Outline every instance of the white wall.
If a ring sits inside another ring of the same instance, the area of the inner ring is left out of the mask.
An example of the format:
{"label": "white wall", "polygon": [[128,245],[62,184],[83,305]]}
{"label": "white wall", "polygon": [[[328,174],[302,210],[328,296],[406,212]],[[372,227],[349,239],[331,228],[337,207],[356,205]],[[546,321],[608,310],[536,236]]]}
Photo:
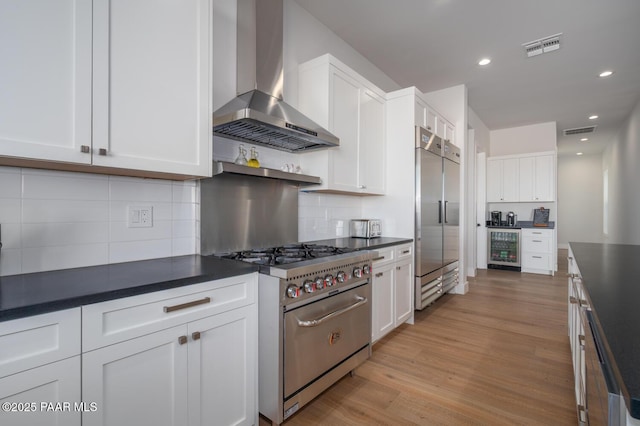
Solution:
{"label": "white wall", "polygon": [[638,188],[640,181],[640,124],[640,100],[628,118],[621,127],[620,131],[603,154],[602,170],[608,170],[609,178],[609,219],[608,223],[609,233],[604,240],[610,243],[640,244],[640,192]]}
{"label": "white wall", "polygon": [[603,192],[602,155],[587,155],[579,156],[574,155],[558,157],[558,220],[559,224],[557,236],[559,248],[567,248],[569,242],[603,242]]}
{"label": "white wall", "polygon": [[470,128],[474,130],[475,144],[478,152],[482,152],[489,153],[490,142],[491,138],[490,132],[486,125],[482,121],[471,108],[468,108],[468,124]]}
{"label": "white wall", "polygon": [[490,156],[495,156],[519,154],[550,151],[556,151],[557,147],[557,143],[556,122],[547,122],[538,124],[490,131]]}
{"label": "white wall", "polygon": [[[164,257],[197,253],[199,249],[199,192],[195,181],[177,182],[155,179],[146,179],[6,167],[0,167],[0,218],[3,246],[0,257],[0,276]],[[153,228],[127,228],[127,207],[131,205],[144,205],[153,207]]]}

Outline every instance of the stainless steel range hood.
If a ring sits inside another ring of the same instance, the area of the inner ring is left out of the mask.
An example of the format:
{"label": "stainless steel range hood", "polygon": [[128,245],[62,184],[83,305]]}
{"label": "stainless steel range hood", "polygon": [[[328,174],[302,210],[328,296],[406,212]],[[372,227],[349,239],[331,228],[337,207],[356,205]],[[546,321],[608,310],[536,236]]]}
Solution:
{"label": "stainless steel range hood", "polygon": [[290,152],[298,152],[338,146],[339,139],[316,123],[283,101],[283,0],[238,0],[237,47],[237,91],[239,95],[213,113],[213,134],[223,137],[252,143]]}

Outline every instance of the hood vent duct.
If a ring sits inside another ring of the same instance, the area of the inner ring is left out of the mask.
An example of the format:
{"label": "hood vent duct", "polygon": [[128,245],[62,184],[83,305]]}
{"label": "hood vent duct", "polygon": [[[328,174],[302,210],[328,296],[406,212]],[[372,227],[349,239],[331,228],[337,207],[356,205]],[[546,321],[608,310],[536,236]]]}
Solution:
{"label": "hood vent duct", "polygon": [[595,126],[590,126],[578,128],[566,129],[563,132],[565,136],[577,135],[582,134],[594,133],[597,126],[593,125]]}
{"label": "hood vent duct", "polygon": [[213,131],[215,135],[268,147],[289,152],[300,152],[338,146],[339,139],[316,123],[283,101],[283,0],[238,0],[237,47],[237,90],[238,96],[213,113]]}

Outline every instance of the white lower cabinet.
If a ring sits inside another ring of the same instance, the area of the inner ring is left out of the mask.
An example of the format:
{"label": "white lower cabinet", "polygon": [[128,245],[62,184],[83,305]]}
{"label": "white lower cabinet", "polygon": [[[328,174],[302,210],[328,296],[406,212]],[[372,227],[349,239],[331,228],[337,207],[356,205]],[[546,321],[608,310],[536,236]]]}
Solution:
{"label": "white lower cabinet", "polygon": [[[109,318],[117,320],[119,311],[126,310],[132,319],[128,329],[138,329],[140,335],[132,338],[118,327],[118,333],[126,340],[83,353],[82,378],[83,400],[96,402],[99,408],[96,412],[84,412],[83,425],[116,426],[130,424],[145,426],[257,425],[257,308],[255,298],[257,279],[254,275],[220,280],[172,290],[90,305],[90,312],[82,317],[98,316],[85,322],[95,328],[106,318],[100,327],[107,328]],[[153,330],[165,324],[171,327],[148,333],[144,331],[147,325],[153,323]],[[166,320],[155,316],[148,307],[157,309],[166,316]],[[233,298],[233,303],[225,303],[224,297]],[[103,341],[109,341],[110,336],[106,335]],[[100,344],[98,340],[91,344]]]}
{"label": "white lower cabinet", "polygon": [[[86,407],[81,405],[80,375],[80,355],[73,357],[44,365],[5,377],[0,378],[0,402],[3,408],[0,412],[0,424],[4,426],[61,426],[81,426],[81,410],[91,408],[87,403]],[[4,410],[7,403],[9,410]]]}
{"label": "white lower cabinet", "polygon": [[76,404],[81,404],[80,371],[80,307],[24,318],[0,322],[0,404],[7,404],[0,412],[0,426],[64,425],[80,425],[81,415]]}
{"label": "white lower cabinet", "polygon": [[376,250],[379,256],[373,262],[372,297],[372,342],[375,342],[404,322],[412,322],[413,314],[413,244],[404,244]]}
{"label": "white lower cabinet", "polygon": [[522,229],[522,272],[535,273],[553,275],[555,269],[554,242],[554,230],[550,229]]}

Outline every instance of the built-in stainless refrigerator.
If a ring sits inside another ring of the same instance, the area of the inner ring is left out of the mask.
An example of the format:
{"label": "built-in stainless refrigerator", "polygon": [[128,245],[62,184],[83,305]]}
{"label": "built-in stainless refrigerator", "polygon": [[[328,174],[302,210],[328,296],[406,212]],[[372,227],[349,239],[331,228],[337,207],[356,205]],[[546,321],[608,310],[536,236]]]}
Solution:
{"label": "built-in stainless refrigerator", "polygon": [[415,254],[416,258],[415,297],[415,308],[421,310],[454,287],[458,282],[459,238],[460,196],[460,149],[422,127],[416,127],[416,217]]}

